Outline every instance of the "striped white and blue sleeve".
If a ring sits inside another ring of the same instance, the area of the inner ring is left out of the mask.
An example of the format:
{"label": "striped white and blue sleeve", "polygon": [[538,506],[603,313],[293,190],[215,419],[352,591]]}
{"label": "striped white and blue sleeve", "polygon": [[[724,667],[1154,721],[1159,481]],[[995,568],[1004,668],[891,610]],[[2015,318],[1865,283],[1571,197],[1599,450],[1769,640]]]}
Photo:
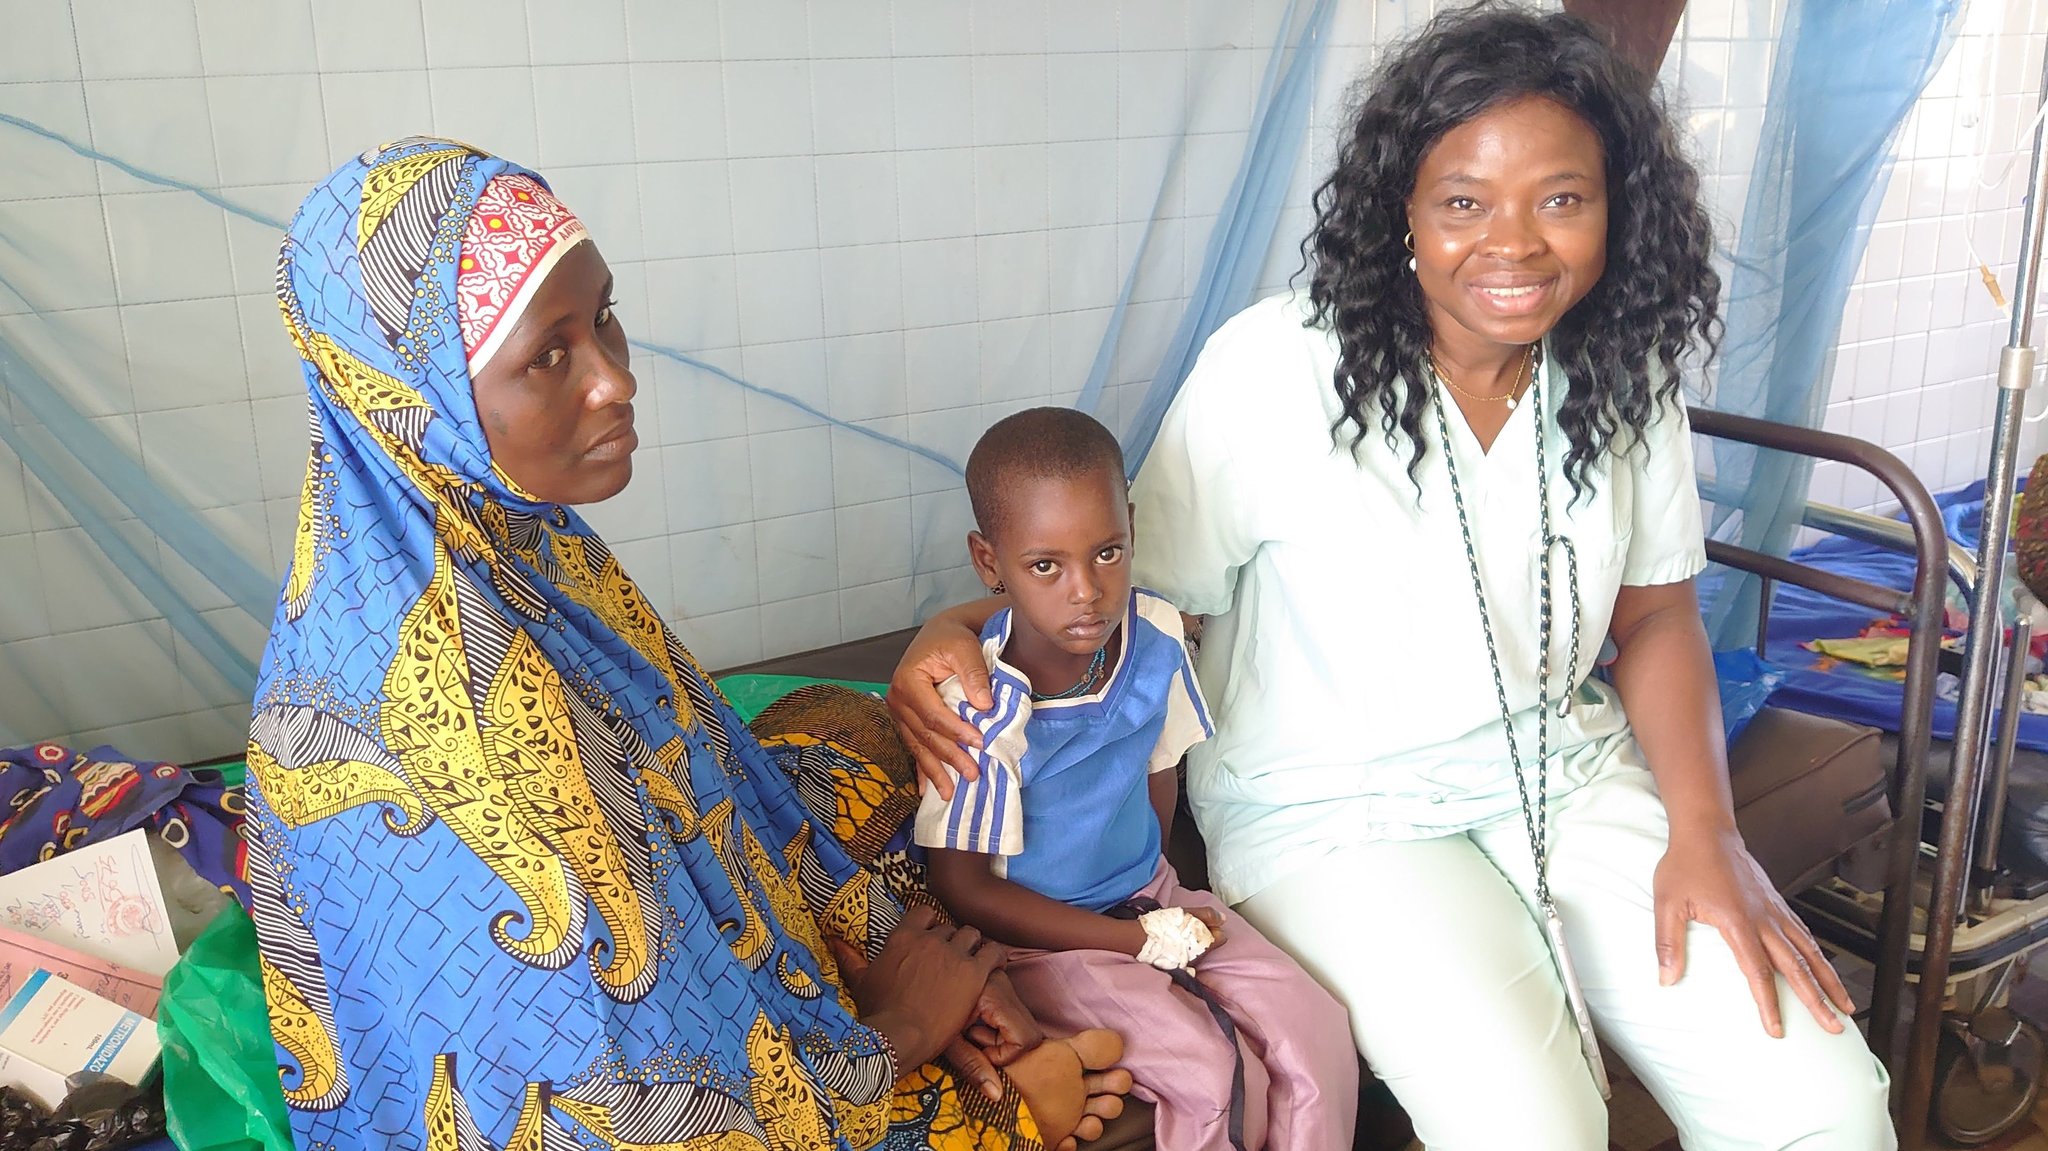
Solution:
{"label": "striped white and blue sleeve", "polygon": [[914,839],[918,845],[1008,857],[1024,851],[1022,804],[1022,770],[1031,705],[1028,686],[999,672],[990,678],[994,704],[988,711],[978,711],[967,702],[956,678],[938,685],[942,699],[983,734],[984,747],[973,751],[980,773],[978,780],[964,781],[954,772],[954,796],[947,802],[928,786],[924,789],[914,828]]}

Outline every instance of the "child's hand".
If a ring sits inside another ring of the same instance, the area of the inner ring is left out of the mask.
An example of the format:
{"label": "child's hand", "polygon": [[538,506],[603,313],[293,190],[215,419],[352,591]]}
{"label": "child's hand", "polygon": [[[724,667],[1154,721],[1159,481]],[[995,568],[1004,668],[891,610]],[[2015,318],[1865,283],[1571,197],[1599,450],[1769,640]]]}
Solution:
{"label": "child's hand", "polygon": [[1163,970],[1191,970],[1195,962],[1220,941],[1217,932],[1221,925],[1221,916],[1205,907],[1160,907],[1141,915],[1138,922],[1143,927],[1146,937],[1143,947],[1135,954],[1138,961]]}
{"label": "child's hand", "polygon": [[1220,912],[1205,906],[1189,906],[1180,909],[1201,922],[1209,931],[1212,937],[1211,948],[1221,944],[1227,939],[1223,931],[1224,917]]}

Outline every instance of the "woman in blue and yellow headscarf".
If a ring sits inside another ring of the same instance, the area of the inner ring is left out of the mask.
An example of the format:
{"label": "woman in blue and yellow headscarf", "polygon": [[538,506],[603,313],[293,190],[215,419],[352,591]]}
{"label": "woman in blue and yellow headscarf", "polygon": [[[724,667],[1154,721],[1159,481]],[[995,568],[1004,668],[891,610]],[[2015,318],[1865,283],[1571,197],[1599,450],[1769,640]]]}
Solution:
{"label": "woman in blue and yellow headscarf", "polygon": [[[453,142],[417,138],[370,152],[341,168],[305,200],[282,247],[277,292],[311,395],[312,445],[294,554],[263,663],[250,744],[250,889],[284,1090],[302,1147],[536,1151],[559,1148],[1037,1148],[1097,1132],[1128,1077],[1084,1072],[1115,1059],[1114,1036],[1045,1042],[1006,990],[1000,948],[899,904],[835,839],[882,776],[831,740],[784,740],[780,759],[745,729],[605,546],[567,505],[609,498],[630,479],[635,385],[605,263],[582,226],[531,173]],[[791,779],[800,769],[829,782],[813,815]],[[948,1063],[982,1088],[963,1091]]]}

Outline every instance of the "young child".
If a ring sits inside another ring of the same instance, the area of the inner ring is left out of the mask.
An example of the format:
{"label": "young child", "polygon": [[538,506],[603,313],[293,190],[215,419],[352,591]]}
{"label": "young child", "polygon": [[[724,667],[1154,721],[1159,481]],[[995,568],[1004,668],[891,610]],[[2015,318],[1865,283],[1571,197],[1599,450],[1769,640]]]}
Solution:
{"label": "young child", "polygon": [[1007,418],[990,427],[969,456],[967,486],[979,530],[967,537],[972,562],[986,585],[1011,601],[982,630],[995,705],[977,713],[951,680],[940,691],[985,736],[977,782],[958,780],[950,803],[927,790],[915,822],[915,841],[927,849],[930,888],[956,919],[1014,947],[1008,971],[1022,999],[1049,1028],[1111,1028],[1122,1034],[1137,1096],[1156,1103],[1156,1142],[1166,1150],[1337,1151],[1351,1146],[1357,1095],[1357,1059],[1343,1008],[1292,961],[1209,893],[1182,889],[1161,851],[1175,810],[1178,762],[1212,730],[1172,604],[1130,582],[1130,508],[1120,447],[1106,428],[1078,410],[1039,407]]}

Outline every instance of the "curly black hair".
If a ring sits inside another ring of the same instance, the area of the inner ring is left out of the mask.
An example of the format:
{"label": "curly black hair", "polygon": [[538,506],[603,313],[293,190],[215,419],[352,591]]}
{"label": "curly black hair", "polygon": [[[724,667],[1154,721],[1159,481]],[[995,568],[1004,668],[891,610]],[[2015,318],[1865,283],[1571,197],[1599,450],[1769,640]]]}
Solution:
{"label": "curly black hair", "polygon": [[1551,353],[1569,382],[1558,419],[1569,443],[1565,469],[1574,493],[1584,492],[1591,466],[1623,428],[1640,433],[1663,403],[1677,400],[1680,360],[1698,343],[1709,361],[1719,345],[1719,277],[1711,267],[1712,227],[1699,201],[1699,176],[1682,152],[1652,83],[1588,24],[1569,15],[1539,13],[1486,0],[1439,14],[1372,74],[1333,172],[1315,193],[1316,226],[1301,247],[1310,281],[1311,323],[1331,327],[1340,345],[1334,383],[1345,412],[1332,426],[1333,442],[1351,425],[1354,451],[1372,428],[1374,408],[1390,449],[1406,439],[1412,450],[1408,474],[1418,475],[1430,391],[1399,386],[1400,378],[1420,379],[1431,335],[1422,293],[1408,266],[1406,211],[1423,157],[1446,133],[1495,106],[1527,96],[1545,97],[1578,114],[1598,133],[1606,163],[1609,203],[1606,272],[1551,332]]}

